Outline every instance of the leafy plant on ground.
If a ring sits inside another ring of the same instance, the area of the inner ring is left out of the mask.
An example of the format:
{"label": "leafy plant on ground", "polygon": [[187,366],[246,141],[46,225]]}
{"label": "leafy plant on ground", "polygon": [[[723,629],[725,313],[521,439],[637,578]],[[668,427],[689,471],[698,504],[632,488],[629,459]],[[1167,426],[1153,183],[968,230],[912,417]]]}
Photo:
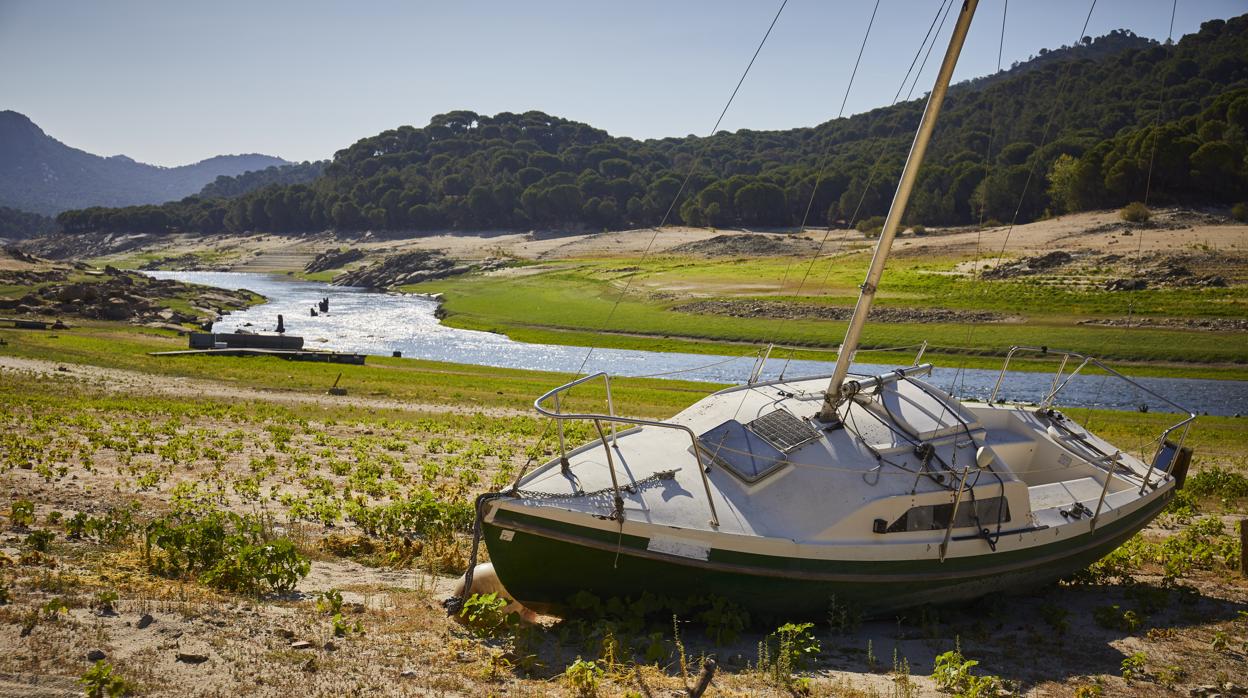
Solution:
{"label": "leafy plant on ground", "polygon": [[976,660],[968,660],[962,654],[959,647],[936,656],[932,677],[942,691],[951,693],[958,698],[983,698],[996,695],[1001,687],[1001,680],[995,676],[977,676],[970,671],[980,663]]}
{"label": "leafy plant on ground", "polygon": [[515,624],[516,618],[513,614],[509,614],[504,611],[509,602],[506,598],[501,597],[495,591],[487,594],[472,594],[464,603],[459,615],[471,630],[480,637],[497,637],[508,632]]}
{"label": "leafy plant on ground", "polygon": [[114,611],[114,606],[120,597],[115,590],[102,590],[93,596],[91,607],[98,612],[104,614],[112,614]]}
{"label": "leafy plant on ground", "polygon": [[1143,621],[1139,613],[1133,610],[1122,610],[1118,604],[1096,607],[1093,612],[1093,618],[1097,625],[1107,629],[1116,630],[1130,633],[1138,630]]}
{"label": "leafy plant on ground", "polygon": [[828,623],[833,634],[846,634],[856,632],[861,625],[862,617],[861,610],[850,603],[841,603],[834,594],[829,600]]}
{"label": "leafy plant on ground", "polygon": [[596,662],[583,660],[579,656],[572,664],[566,667],[564,674],[564,681],[568,688],[577,696],[583,698],[590,698],[598,695],[599,683],[604,674],[603,670]]}
{"label": "leafy plant on ground", "polygon": [[1121,665],[1121,674],[1124,680],[1129,683],[1135,680],[1145,679],[1147,675],[1146,667],[1147,663],[1147,656],[1142,652],[1135,652],[1122,660]]}
{"label": "leafy plant on ground", "polygon": [[1227,534],[1224,523],[1218,517],[1206,516],[1192,522],[1175,535],[1156,543],[1148,542],[1138,534],[1097,562],[1072,576],[1071,580],[1077,583],[1092,584],[1118,583],[1133,584],[1132,575],[1146,564],[1161,565],[1164,585],[1173,585],[1193,570],[1232,569],[1238,566],[1241,553],[1238,537]]}
{"label": "leafy plant on ground", "polygon": [[34,503],[27,499],[17,499],[11,503],[10,510],[10,525],[15,529],[24,530],[30,526],[34,521]]}
{"label": "leafy plant on ground", "polygon": [[41,529],[33,531],[27,535],[23,543],[26,548],[42,553],[48,552],[52,541],[55,537],[55,533],[51,531]]}
{"label": "leafy plant on ground", "polygon": [[341,592],[335,589],[330,589],[317,595],[315,606],[317,612],[331,615],[335,615],[341,613],[343,602],[343,598]]}
{"label": "leafy plant on ground", "polygon": [[331,619],[331,629],[334,636],[341,638],[353,634],[363,634],[364,631],[362,623],[357,620],[353,625],[345,619],[341,613],[335,613]]}
{"label": "leafy plant on ground", "polygon": [[720,596],[711,596],[710,601],[710,607],[697,614],[696,619],[705,625],[707,636],[717,645],[734,642],[749,624],[749,614],[739,606]]}
{"label": "leafy plant on ground", "polygon": [[1130,222],[1147,222],[1151,217],[1151,212],[1146,205],[1140,202],[1132,202],[1121,209],[1119,213],[1120,217],[1125,221]]}
{"label": "leafy plant on ground", "polygon": [[900,657],[896,649],[894,649],[892,675],[893,690],[892,694],[893,698],[914,698],[918,692],[918,687],[911,678],[911,672],[908,658]]}
{"label": "leafy plant on ground", "polygon": [[257,516],[213,511],[209,512],[179,512],[154,520],[148,524],[144,542],[143,559],[151,571],[162,576],[175,578],[196,577],[210,586],[227,591],[255,594],[288,591],[311,569],[308,560],[298,553],[290,539],[269,537],[262,522]]}
{"label": "leafy plant on ground", "polygon": [[1045,621],[1056,633],[1059,637],[1064,636],[1070,625],[1067,619],[1069,612],[1065,607],[1052,604],[1046,604],[1040,608],[1042,617]]}
{"label": "leafy plant on ground", "polygon": [[799,686],[803,683],[794,675],[808,666],[822,649],[820,643],[813,633],[814,623],[786,623],[769,635],[761,645],[760,668],[764,669],[771,680],[778,685],[789,687]]}
{"label": "leafy plant on ground", "polygon": [[99,660],[78,680],[83,686],[87,698],[111,698],[131,695],[135,689],[133,685],[115,673],[114,668],[103,660]]}
{"label": "leafy plant on ground", "polygon": [[1242,474],[1217,466],[1201,470],[1186,480],[1183,490],[1197,497],[1216,497],[1224,499],[1236,499],[1248,497],[1248,478]]}

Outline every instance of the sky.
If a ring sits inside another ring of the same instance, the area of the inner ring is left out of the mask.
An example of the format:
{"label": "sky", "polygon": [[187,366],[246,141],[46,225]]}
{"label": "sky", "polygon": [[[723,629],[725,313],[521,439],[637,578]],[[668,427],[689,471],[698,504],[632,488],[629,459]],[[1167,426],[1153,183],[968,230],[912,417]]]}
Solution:
{"label": "sky", "polygon": [[[475,2],[365,1],[0,0],[0,108],[23,112],[50,135],[74,147],[102,155],[125,154],[140,161],[172,167],[220,154],[259,152],[297,161],[322,159],[362,138],[402,125],[424,126],[432,115],[462,108],[485,114],[536,109],[637,139],[708,134],[782,0],[479,0]],[[720,129],[779,129],[816,125],[837,116],[874,1],[789,0]],[[846,116],[890,103],[941,1],[937,0],[882,0],[845,110]],[[1007,9],[1003,66],[1077,39],[1092,0],[1013,0]],[[1167,35],[1172,0],[1097,0],[1088,31],[1093,37],[1121,27],[1163,41]],[[994,73],[1005,0],[981,0],[954,81]],[[1174,38],[1196,31],[1202,21],[1248,13],[1248,0],[1178,0]],[[914,96],[929,89],[954,17],[951,13]]]}

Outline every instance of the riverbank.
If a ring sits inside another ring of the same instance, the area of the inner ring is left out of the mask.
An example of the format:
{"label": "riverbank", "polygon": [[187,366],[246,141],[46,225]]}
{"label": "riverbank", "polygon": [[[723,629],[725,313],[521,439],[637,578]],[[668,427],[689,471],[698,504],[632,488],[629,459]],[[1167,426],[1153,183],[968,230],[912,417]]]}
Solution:
{"label": "riverbank", "polygon": [[[185,268],[189,256],[215,268],[270,273],[324,281],[404,253],[435,250],[466,266],[486,260],[510,260],[506,268],[400,287],[409,291],[445,294],[444,321],[452,327],[501,333],[522,342],[735,356],[774,341],[785,358],[829,360],[841,338],[872,244],[857,231],[807,231],[797,238],[785,233],[673,228],[661,230],[572,235],[496,232],[403,238],[312,236],[170,237],[131,246],[133,241],[115,241],[121,250],[92,260],[96,263]],[[1084,213],[1006,229],[935,229],[902,235],[877,301],[880,317],[868,324],[858,361],[894,364],[900,355],[878,350],[929,343],[928,357],[943,366],[996,369],[1009,346],[1023,344],[1068,349],[1102,357],[1136,375],[1248,380],[1248,226],[1191,211],[1164,210],[1145,225],[1127,224],[1113,212]],[[339,267],[305,271],[305,266],[331,250],[354,250]],[[1042,370],[1046,367],[1022,361],[1019,370]]]}

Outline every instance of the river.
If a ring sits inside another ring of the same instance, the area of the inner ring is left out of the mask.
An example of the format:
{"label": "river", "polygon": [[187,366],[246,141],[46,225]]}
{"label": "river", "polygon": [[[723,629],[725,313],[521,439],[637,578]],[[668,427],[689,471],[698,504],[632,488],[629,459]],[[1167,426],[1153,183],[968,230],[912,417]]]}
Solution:
{"label": "river", "polygon": [[[269,302],[227,315],[212,328],[217,332],[274,331],[278,314],[282,314],[287,333],[304,337],[305,346],[387,356],[399,350],[404,357],[522,369],[570,372],[606,371],[616,376],[655,376],[723,383],[742,383],[747,379],[755,358],[595,348],[517,342],[501,334],[445,327],[435,316],[437,302],[418,296],[379,292],[260,274],[224,272],[151,272],[152,276],[230,289],[244,288],[265,296]],[[1248,414],[1248,382],[1177,378],[1137,378],[1137,382],[1197,412],[1219,415]],[[1172,411],[1160,401],[1120,381],[1099,376],[1079,376],[1062,392],[1061,406]],[[983,399],[997,380],[998,370],[935,368],[931,380],[946,390],[954,386],[962,397]],[[1037,399],[1050,386],[1051,374],[1009,372],[1003,385],[1002,398],[1026,401]],[[820,375],[832,372],[831,362],[771,359],[763,371],[763,377]],[[330,300],[329,312],[312,318],[310,311],[325,296]],[[878,373],[890,367],[855,363],[855,372]]]}

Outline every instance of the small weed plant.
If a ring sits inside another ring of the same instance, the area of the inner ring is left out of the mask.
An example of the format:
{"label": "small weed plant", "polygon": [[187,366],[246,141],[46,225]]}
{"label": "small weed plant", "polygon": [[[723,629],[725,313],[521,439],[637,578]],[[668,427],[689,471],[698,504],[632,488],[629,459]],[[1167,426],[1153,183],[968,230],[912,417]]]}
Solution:
{"label": "small weed plant", "polygon": [[1143,621],[1141,616],[1137,611],[1129,609],[1124,611],[1118,604],[1096,607],[1093,612],[1093,619],[1096,624],[1106,629],[1132,633],[1138,630]]}
{"label": "small weed plant", "polygon": [[479,637],[491,638],[498,637],[507,633],[515,623],[514,614],[507,614],[504,610],[509,602],[506,598],[499,596],[495,591],[488,594],[473,594],[465,601],[459,615],[465,622],[468,628]]}
{"label": "small weed plant", "polygon": [[978,661],[965,658],[961,652],[960,645],[953,650],[942,653],[935,658],[933,674],[933,679],[941,690],[952,694],[958,698],[984,698],[997,695],[1001,689],[1001,680],[995,676],[977,676],[970,671],[978,665]]}
{"label": "small weed plant", "polygon": [[596,662],[583,660],[578,656],[576,660],[564,670],[564,682],[571,692],[580,698],[591,698],[598,695],[600,681],[604,674],[603,670]]}
{"label": "small weed plant", "polygon": [[1142,652],[1136,652],[1123,659],[1120,666],[1123,679],[1128,683],[1137,680],[1141,680],[1147,678],[1147,656]]}
{"label": "small weed plant", "polygon": [[698,614],[696,619],[704,624],[707,636],[717,645],[721,645],[734,642],[749,623],[749,614],[740,607],[728,600],[718,596],[711,596],[709,607]]}
{"label": "small weed plant", "polygon": [[759,669],[776,685],[791,688],[802,688],[807,682],[795,675],[806,668],[821,651],[821,644],[815,637],[813,631],[814,623],[786,623],[772,633],[759,646]]}
{"label": "small weed plant", "polygon": [[87,698],[110,698],[131,695],[134,691],[134,686],[115,673],[114,668],[103,660],[99,660],[78,680],[83,687]]}
{"label": "small weed plant", "polygon": [[10,525],[17,530],[26,530],[34,521],[34,503],[27,499],[18,499],[11,503],[10,510]]}

